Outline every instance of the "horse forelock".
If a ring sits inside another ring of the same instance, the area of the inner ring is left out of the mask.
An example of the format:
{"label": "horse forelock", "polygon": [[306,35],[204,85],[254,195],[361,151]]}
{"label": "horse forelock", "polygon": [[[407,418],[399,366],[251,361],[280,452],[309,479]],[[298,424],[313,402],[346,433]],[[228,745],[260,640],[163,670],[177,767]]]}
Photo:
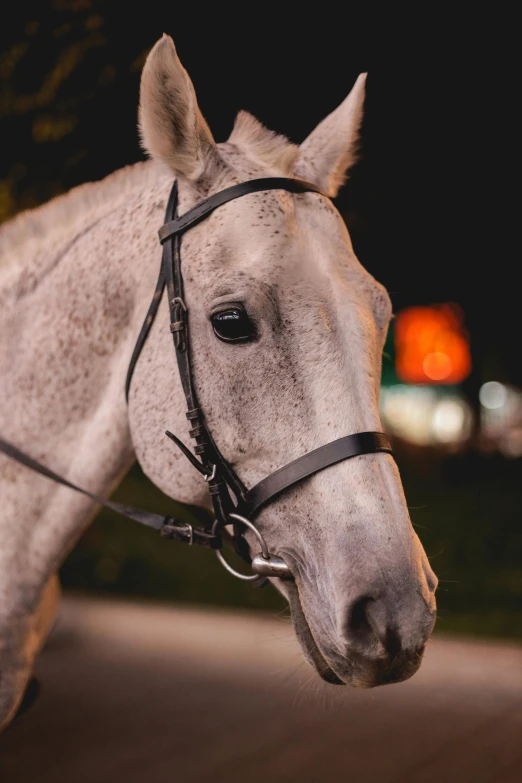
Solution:
{"label": "horse forelock", "polygon": [[299,148],[288,140],[285,136],[276,133],[264,127],[253,115],[245,111],[240,111],[237,116],[228,143],[236,146],[245,155],[250,158],[254,158],[258,163],[270,169],[274,169],[283,175],[291,176],[297,159],[299,155]]}

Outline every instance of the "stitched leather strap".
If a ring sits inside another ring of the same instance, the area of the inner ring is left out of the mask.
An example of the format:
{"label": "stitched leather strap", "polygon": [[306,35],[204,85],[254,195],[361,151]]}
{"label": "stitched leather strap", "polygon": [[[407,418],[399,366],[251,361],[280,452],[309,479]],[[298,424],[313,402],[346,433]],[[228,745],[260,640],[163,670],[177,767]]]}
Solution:
{"label": "stitched leather strap", "polygon": [[246,493],[244,503],[240,512],[246,516],[253,516],[263,506],[289,487],[305,478],[339,462],[362,454],[382,452],[391,453],[392,449],[388,439],[384,433],[376,432],[364,432],[343,437],[320,447],[302,456],[272,473],[253,487]]}

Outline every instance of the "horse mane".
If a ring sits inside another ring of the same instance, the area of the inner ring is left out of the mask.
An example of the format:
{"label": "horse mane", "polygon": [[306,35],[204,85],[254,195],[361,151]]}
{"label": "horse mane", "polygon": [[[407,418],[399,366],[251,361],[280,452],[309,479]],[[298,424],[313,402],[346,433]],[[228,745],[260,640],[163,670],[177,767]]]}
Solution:
{"label": "horse mane", "polygon": [[108,205],[116,206],[128,197],[129,192],[153,184],[164,170],[160,165],[151,160],[130,165],[116,171],[101,180],[80,185],[42,205],[33,209],[26,210],[0,226],[0,268],[13,264],[20,265],[31,256],[32,245],[53,239],[69,236],[74,229],[88,218],[96,217],[98,213],[102,214]]}

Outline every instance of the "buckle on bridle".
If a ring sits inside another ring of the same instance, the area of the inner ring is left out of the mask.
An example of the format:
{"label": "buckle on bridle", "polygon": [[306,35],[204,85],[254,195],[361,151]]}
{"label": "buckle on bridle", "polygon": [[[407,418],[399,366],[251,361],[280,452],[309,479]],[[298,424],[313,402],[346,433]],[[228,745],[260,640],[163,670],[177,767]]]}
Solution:
{"label": "buckle on bridle", "polygon": [[179,297],[174,297],[171,301],[171,303],[173,307],[177,305],[179,305],[185,313],[188,311],[183,299],[182,298],[182,297],[177,296]]}
{"label": "buckle on bridle", "polygon": [[175,346],[178,351],[185,351],[187,343],[186,337],[187,323],[186,316],[187,312],[187,308],[182,298],[178,296],[173,298],[171,301],[173,319],[170,325],[170,330],[174,337],[175,341]]}
{"label": "buckle on bridle", "polygon": [[214,480],[216,476],[217,469],[217,465],[213,463],[211,473],[204,475],[204,478],[206,482],[210,482]]}

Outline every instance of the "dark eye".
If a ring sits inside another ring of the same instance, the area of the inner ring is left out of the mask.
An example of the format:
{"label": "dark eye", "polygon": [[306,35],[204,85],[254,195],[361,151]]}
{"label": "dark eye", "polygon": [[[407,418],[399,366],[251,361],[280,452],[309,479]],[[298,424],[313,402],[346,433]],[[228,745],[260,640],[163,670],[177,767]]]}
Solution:
{"label": "dark eye", "polygon": [[214,331],[217,337],[222,340],[228,342],[246,342],[255,338],[256,334],[255,327],[245,311],[239,307],[234,307],[216,313],[211,316],[211,320]]}

